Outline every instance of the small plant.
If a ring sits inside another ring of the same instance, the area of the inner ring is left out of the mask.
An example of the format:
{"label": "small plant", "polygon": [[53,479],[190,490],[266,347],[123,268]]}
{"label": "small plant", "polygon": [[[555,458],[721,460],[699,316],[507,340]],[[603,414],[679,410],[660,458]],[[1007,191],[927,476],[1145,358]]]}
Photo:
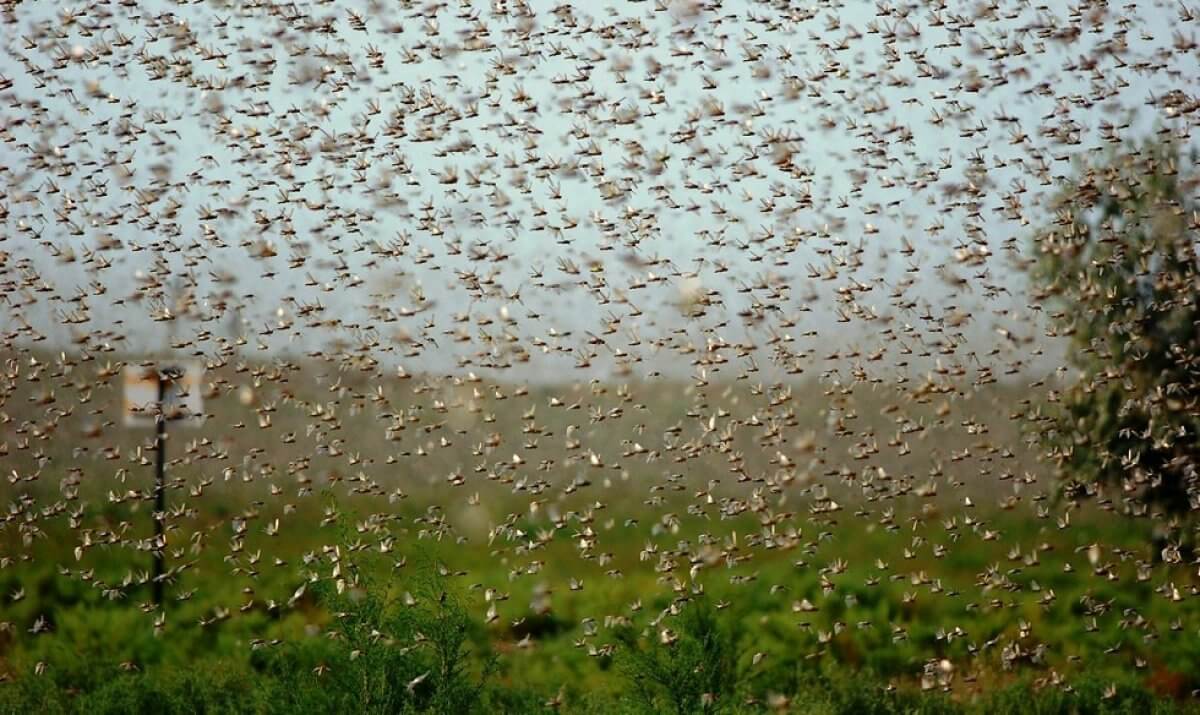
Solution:
{"label": "small plant", "polygon": [[403,577],[379,562],[378,554],[352,546],[350,526],[343,516],[339,521],[341,544],[329,551],[331,577],[318,580],[312,587],[315,597],[335,617],[328,634],[335,644],[334,653],[312,667],[313,677],[325,679],[356,711],[379,713],[412,712],[467,712],[477,708],[487,681],[495,670],[496,656],[485,653],[477,676],[472,677],[470,641],[473,630],[477,627],[443,569],[428,555],[420,556]]}
{"label": "small plant", "polygon": [[640,637],[631,627],[618,632],[618,639],[622,647],[618,661],[621,671],[629,681],[638,700],[648,711],[659,712],[666,710],[677,713],[714,712],[731,700],[739,684],[736,639],[728,618],[720,617],[715,607],[704,597],[677,605],[678,615],[660,619],[649,636]]}

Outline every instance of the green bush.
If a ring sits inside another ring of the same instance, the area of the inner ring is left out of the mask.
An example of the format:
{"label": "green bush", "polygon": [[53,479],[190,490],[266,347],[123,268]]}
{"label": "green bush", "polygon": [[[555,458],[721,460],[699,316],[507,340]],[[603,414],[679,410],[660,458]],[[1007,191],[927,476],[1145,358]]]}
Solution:
{"label": "green bush", "polygon": [[1190,511],[1200,500],[1196,472],[1200,457],[1200,421],[1195,406],[1200,390],[1194,359],[1200,352],[1200,264],[1197,258],[1198,226],[1196,222],[1194,155],[1186,156],[1174,145],[1145,144],[1109,155],[1105,161],[1080,167],[1076,177],[1052,202],[1053,220],[1035,232],[1030,270],[1037,301],[1049,311],[1053,331],[1071,339],[1067,358],[1077,370],[1076,377],[1031,415],[1034,434],[1058,468],[1068,497],[1080,498],[1110,487],[1109,494],[1127,502],[1126,510],[1141,514],[1147,505],[1178,513]]}
{"label": "green bush", "polygon": [[641,705],[653,712],[668,710],[677,713],[711,712],[728,705],[736,693],[739,682],[737,666],[738,655],[735,635],[728,618],[720,618],[716,609],[707,599],[702,597],[680,604],[677,617],[663,619],[651,637],[640,637],[629,627],[618,632],[618,639],[622,647],[618,657],[618,665]]}

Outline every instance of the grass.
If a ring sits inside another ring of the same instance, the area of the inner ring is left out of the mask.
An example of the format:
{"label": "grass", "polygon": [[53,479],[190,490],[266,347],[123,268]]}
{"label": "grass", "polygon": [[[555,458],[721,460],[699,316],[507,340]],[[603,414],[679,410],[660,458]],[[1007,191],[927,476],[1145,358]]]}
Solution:
{"label": "grass", "polygon": [[[599,384],[537,388],[517,401],[514,387],[416,380],[384,385],[376,404],[369,384],[346,374],[316,379],[311,365],[273,382],[231,365],[212,370],[211,423],[203,430],[175,432],[170,448],[167,526],[168,604],[156,610],[150,600],[151,524],[147,433],[89,424],[112,418],[115,391],[38,398],[24,382],[7,393],[6,468],[11,469],[0,530],[0,712],[603,712],[1190,712],[1200,683],[1200,616],[1195,565],[1159,563],[1151,519],[1055,502],[1041,468],[1007,418],[1021,391],[1001,384],[932,401],[899,401],[871,391],[832,395],[797,383],[790,397],[741,385]],[[860,453],[899,434],[913,449],[870,459],[887,470],[865,469]],[[768,424],[723,432],[722,424],[756,416],[786,424],[793,441],[774,441]],[[623,456],[635,440],[660,454]],[[599,411],[568,409],[576,396]]]}
{"label": "grass", "polygon": [[[135,712],[160,701],[162,712],[396,712],[539,711],[558,700],[571,712],[750,712],[779,708],[800,712],[1023,712],[1034,703],[1044,712],[1182,711],[1189,709],[1200,661],[1194,596],[1176,604],[1156,591],[1162,579],[1137,584],[1135,563],[1113,564],[1117,584],[1088,572],[1089,560],[1064,540],[1032,565],[1001,550],[1011,543],[1035,544],[1065,533],[1016,515],[984,522],[1008,535],[999,545],[968,530],[949,553],[936,559],[927,548],[881,575],[873,556],[890,559],[912,537],[825,521],[817,525],[825,536],[755,559],[750,567],[717,565],[686,583],[628,563],[646,543],[615,525],[603,540],[617,557],[602,567],[575,554],[575,543],[561,535],[518,560],[519,549],[484,549],[384,528],[408,546],[379,551],[381,536],[347,508],[301,543],[299,534],[287,544],[295,562],[253,573],[245,557],[231,561],[203,552],[169,589],[175,599],[156,630],[147,585],[131,587],[125,600],[108,601],[102,588],[58,571],[71,560],[69,540],[39,539],[36,559],[0,571],[0,593],[25,589],[24,599],[6,606],[1,666],[10,682],[0,686],[0,712],[27,711],[33,702],[62,712]],[[1135,523],[1080,523],[1081,537],[1145,552],[1145,532]],[[88,564],[105,582],[130,571],[125,555],[116,550]],[[677,552],[711,537],[682,531],[657,540],[661,556],[673,543]],[[955,665],[952,678],[927,677],[928,666],[944,659]],[[752,523],[728,526],[744,539],[756,532]],[[578,578],[582,590],[543,590]],[[534,575],[511,576],[539,561],[545,565]],[[627,569],[621,579],[603,575],[613,564]],[[46,633],[29,634],[40,617],[47,623]],[[1014,659],[1005,653],[1016,644],[1027,654]],[[1163,627],[1175,619],[1186,625],[1179,633]],[[1085,573],[1063,574],[1068,562]],[[242,553],[260,548],[249,537]],[[920,582],[922,571],[941,583]],[[292,516],[319,521],[317,513]]]}

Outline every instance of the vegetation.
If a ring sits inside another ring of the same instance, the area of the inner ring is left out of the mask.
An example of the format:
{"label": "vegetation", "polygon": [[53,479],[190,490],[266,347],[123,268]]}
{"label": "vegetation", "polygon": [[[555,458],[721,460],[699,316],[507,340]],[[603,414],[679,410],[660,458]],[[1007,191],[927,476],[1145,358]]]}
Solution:
{"label": "vegetation", "polygon": [[1104,162],[1086,165],[1052,205],[1054,220],[1035,235],[1031,274],[1058,333],[1071,337],[1067,358],[1077,371],[1066,388],[1053,394],[1035,424],[1064,481],[1064,491],[1071,499],[1098,494],[1121,502],[1128,512],[1143,513],[1151,506],[1181,515],[1200,505],[1200,271],[1197,248],[1200,237],[1200,213],[1194,199],[1198,183],[1194,154],[1186,155],[1175,145],[1149,143],[1109,155]]}
{"label": "vegetation", "polygon": [[[156,631],[140,608],[149,597],[148,585],[131,591],[129,601],[110,601],[52,564],[70,562],[70,542],[53,538],[36,541],[36,562],[0,572],[0,594],[25,588],[25,597],[5,608],[12,631],[28,634],[41,615],[50,619],[43,633],[1,643],[0,712],[221,712],[540,712],[555,709],[581,713],[736,712],[1171,712],[1191,710],[1200,662],[1194,624],[1200,621],[1196,598],[1175,602],[1155,584],[1137,581],[1138,566],[1150,560],[1146,522],[1117,521],[1081,510],[1069,532],[1046,520],[988,510],[975,515],[980,528],[963,531],[957,547],[939,559],[926,549],[881,571],[876,558],[899,559],[892,533],[814,517],[812,538],[745,567],[701,572],[693,586],[661,588],[652,575],[631,565],[644,537],[616,524],[605,532],[616,559],[603,567],[577,562],[566,534],[540,549],[546,583],[565,583],[564,570],[580,580],[581,590],[545,595],[538,581],[511,578],[506,557],[482,558],[472,546],[430,539],[403,541],[384,554],[348,502],[293,515],[316,526],[271,554],[294,564],[248,577],[208,554],[171,584],[164,622]],[[116,551],[91,557],[97,581],[125,572],[127,557]],[[1125,556],[1088,564],[1087,543],[1102,543]],[[1141,622],[1181,624],[1182,628],[1132,637]],[[937,520],[918,525],[914,536],[932,538],[945,527]],[[727,526],[744,538],[755,533],[753,523],[737,519]],[[687,528],[671,535],[671,542],[701,541],[702,534]],[[396,519],[413,523],[423,513],[405,506]],[[920,573],[937,573],[937,583],[912,585]],[[1189,568],[1171,567],[1175,582],[1187,583]],[[253,553],[270,538],[260,534],[245,546]],[[605,577],[603,570],[615,566],[627,572],[623,578]],[[1008,543],[1030,544],[1030,550],[1012,554]],[[510,585],[503,593],[479,584]]]}
{"label": "vegetation", "polygon": [[618,632],[617,641],[623,647],[618,656],[622,671],[631,684],[631,691],[642,706],[651,711],[671,711],[677,713],[711,712],[732,702],[738,688],[736,640],[731,623],[720,618],[714,606],[702,598],[672,604],[670,611],[680,613],[675,620],[663,623],[647,637],[639,638],[632,628],[627,627]]}
{"label": "vegetation", "polygon": [[[1153,562],[1152,519],[1113,519],[1101,504],[1043,510],[1035,462],[1027,454],[1003,452],[993,444],[1020,444],[1007,419],[1021,392],[993,384],[954,399],[954,420],[934,401],[905,407],[927,448],[893,460],[894,477],[861,481],[851,453],[813,448],[828,476],[753,485],[786,493],[787,500],[753,503],[738,484],[715,492],[711,512],[696,511],[696,496],[722,473],[724,455],[699,460],[667,490],[633,462],[628,477],[532,484],[542,508],[530,511],[529,494],[502,480],[479,480],[447,501],[444,475],[457,471],[448,449],[429,453],[419,474],[388,463],[393,444],[380,439],[369,415],[341,413],[332,421],[342,457],[315,450],[300,472],[247,467],[215,481],[195,432],[177,431],[168,451],[168,603],[160,611],[149,602],[150,468],[130,458],[124,483],[55,469],[78,461],[61,438],[13,442],[14,498],[66,505],[7,522],[1,531],[0,610],[0,712],[407,712],[867,712],[1104,712],[1190,709],[1200,664],[1194,624],[1200,622],[1191,564]],[[207,407],[221,425],[272,415],[276,430],[299,434],[320,394],[299,382],[243,401],[237,372],[217,367]],[[694,390],[660,382],[634,386],[657,410],[632,417],[659,433],[686,421]],[[1027,491],[999,495],[941,466],[969,450],[994,460]],[[838,399],[798,382],[793,394],[829,406],[797,413],[793,430],[820,433]],[[858,429],[888,434],[887,402],[867,390],[853,397]],[[752,397],[749,387],[711,386],[705,409],[743,416]],[[291,445],[244,438],[235,429],[223,451],[263,445],[259,465],[288,465]],[[89,416],[79,413],[19,427],[29,435],[79,434]],[[497,401],[494,425],[520,439],[523,407]],[[148,434],[126,429],[104,437],[129,455],[144,455]],[[386,489],[345,470],[349,456],[379,473],[401,470]],[[579,387],[607,411],[621,406],[618,389]],[[756,473],[769,472],[768,455],[745,443],[745,464]],[[564,412],[537,413],[546,433],[567,434]],[[381,393],[400,412],[409,412],[407,389],[389,383]],[[583,433],[592,443],[614,443],[611,419]],[[563,463],[570,455],[548,438],[540,456]],[[352,393],[368,389],[347,372],[337,384]],[[530,398],[541,404],[569,389],[547,388]],[[97,392],[92,403],[109,410],[115,391]],[[19,391],[11,404],[31,404],[38,393]],[[455,405],[452,389],[434,395]]]}

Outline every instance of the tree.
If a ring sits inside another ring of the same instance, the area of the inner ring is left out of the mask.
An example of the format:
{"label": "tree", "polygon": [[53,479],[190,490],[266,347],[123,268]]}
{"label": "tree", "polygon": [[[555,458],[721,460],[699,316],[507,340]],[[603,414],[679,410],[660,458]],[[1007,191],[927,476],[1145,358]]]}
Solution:
{"label": "tree", "polygon": [[1146,514],[1151,508],[1178,515],[1200,507],[1198,460],[1200,456],[1200,265],[1196,254],[1200,217],[1196,201],[1195,153],[1186,157],[1174,144],[1148,143],[1109,154],[1100,162],[1082,167],[1073,183],[1052,199],[1053,221],[1035,232],[1029,266],[1035,300],[1049,310],[1051,333],[1069,337],[1068,363],[1078,370],[1065,389],[1050,392],[1040,414],[1034,415],[1036,437],[1058,469],[1065,496],[1072,499],[1101,494],[1122,505],[1127,513]]}

